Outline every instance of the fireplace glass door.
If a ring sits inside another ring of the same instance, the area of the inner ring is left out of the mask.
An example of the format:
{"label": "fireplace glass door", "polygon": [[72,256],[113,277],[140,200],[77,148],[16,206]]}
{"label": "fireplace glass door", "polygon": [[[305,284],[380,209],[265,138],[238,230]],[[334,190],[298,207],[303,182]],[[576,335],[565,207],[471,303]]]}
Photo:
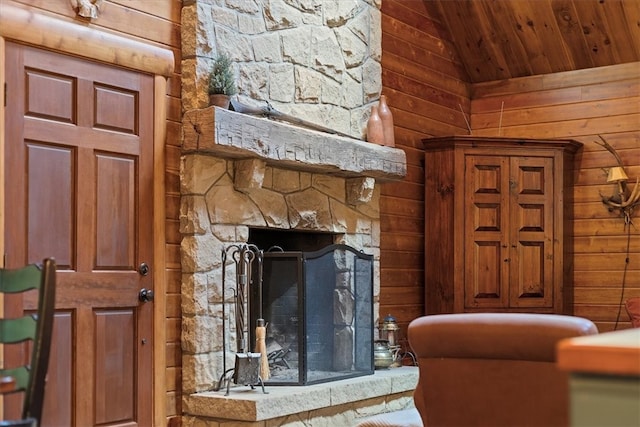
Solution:
{"label": "fireplace glass door", "polygon": [[[373,257],[362,253],[347,245],[332,245],[315,252],[280,251],[264,253],[261,275],[256,271],[252,275],[255,280],[250,287],[251,342],[255,344],[255,333],[256,319],[261,318],[267,323],[266,344],[271,377],[265,383],[269,385],[304,385],[338,380],[373,373]],[[262,284],[256,283],[262,276]]]}

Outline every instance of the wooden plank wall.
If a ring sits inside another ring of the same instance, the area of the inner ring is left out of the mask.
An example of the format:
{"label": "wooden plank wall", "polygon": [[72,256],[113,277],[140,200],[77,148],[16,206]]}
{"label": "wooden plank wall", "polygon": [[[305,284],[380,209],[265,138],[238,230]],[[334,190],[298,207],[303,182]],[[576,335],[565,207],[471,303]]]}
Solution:
{"label": "wooden plank wall", "polygon": [[85,19],[77,19],[69,1],[33,0],[15,0],[35,9],[44,11],[65,20],[76,20],[79,24],[106,30],[164,47],[172,51],[175,59],[174,74],[168,81],[167,95],[166,192],[166,221],[167,239],[166,243],[167,311],[166,336],[167,385],[166,406],[168,420],[181,413],[181,370],[180,337],[181,330],[180,319],[180,259],[179,255],[180,237],[178,229],[179,217],[179,166],[181,123],[181,80],[180,76],[181,60],[181,0],[150,1],[146,0],[110,0],[105,2],[97,19],[93,19],[89,25]]}
{"label": "wooden plank wall", "polygon": [[443,31],[438,21],[432,19],[423,1],[383,0],[382,5],[382,73],[383,93],[387,96],[394,118],[396,147],[403,149],[407,153],[408,171],[407,177],[402,182],[383,184],[381,200],[381,279],[380,312],[381,317],[391,314],[396,317],[406,338],[406,325],[413,319],[424,314],[424,158],[421,139],[426,137],[468,133],[466,124],[460,108],[469,111],[469,87],[465,82],[467,78],[460,63],[456,61],[453,48],[441,35]]}
{"label": "wooden plank wall", "polygon": [[621,217],[609,212],[601,202],[600,194],[610,196],[614,194],[615,186],[607,183],[605,168],[616,165],[615,158],[596,143],[601,135],[614,147],[622,159],[627,173],[633,182],[640,176],[640,62],[626,64],[472,85],[471,122],[474,135],[544,138],[568,138],[581,141],[584,145],[575,162],[575,185],[572,203],[574,212],[573,227],[574,314],[592,319],[602,332],[630,327],[628,315],[619,303],[630,297],[640,297],[640,205],[636,210],[631,227],[626,227]]}

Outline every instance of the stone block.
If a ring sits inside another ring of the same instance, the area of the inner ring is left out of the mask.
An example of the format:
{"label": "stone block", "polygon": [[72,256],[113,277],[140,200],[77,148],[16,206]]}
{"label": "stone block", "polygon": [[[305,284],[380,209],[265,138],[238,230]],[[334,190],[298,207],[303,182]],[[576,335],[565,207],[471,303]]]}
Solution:
{"label": "stone block", "polygon": [[201,272],[211,270],[216,264],[216,259],[220,261],[219,250],[221,246],[219,241],[211,234],[202,235],[184,236],[181,242],[181,257],[182,273],[188,273]]}
{"label": "stone block", "polygon": [[373,197],[375,185],[375,179],[370,177],[360,177],[346,180],[346,191],[348,204],[357,205],[370,202]]}
{"label": "stone block", "polygon": [[[338,325],[341,326],[348,326],[353,323],[354,315],[355,300],[353,295],[348,288],[344,289],[335,289],[333,294],[334,296],[334,305],[333,318],[334,326]],[[339,349],[341,346],[337,342],[335,348]],[[348,347],[352,350],[352,345]],[[346,332],[353,333],[350,330]]]}
{"label": "stone block", "polygon": [[227,167],[225,160],[208,155],[188,154],[181,157],[181,161],[180,178],[181,194],[192,194],[203,195],[211,187],[226,173]]}
{"label": "stone block", "polygon": [[317,230],[320,231],[333,231],[332,220],[329,207],[329,200],[327,196],[314,189],[309,189],[286,196],[289,213],[290,223],[292,228]]}
{"label": "stone block", "polygon": [[208,273],[196,273],[192,274],[182,274],[181,295],[181,302],[182,316],[204,315],[208,313],[208,294],[207,290],[208,286]]}
{"label": "stone block", "polygon": [[234,188],[239,191],[261,188],[263,184],[266,165],[265,161],[257,159],[247,159],[245,160],[237,160],[234,164]]}
{"label": "stone block", "polygon": [[290,226],[288,214],[288,210],[284,195],[270,190],[262,189],[260,190],[251,190],[247,192],[247,194],[255,204],[259,208],[263,218],[269,227],[279,229],[289,229]]}
{"label": "stone block", "polygon": [[230,185],[220,185],[213,188],[207,193],[206,198],[207,207],[212,224],[244,225],[251,226],[266,226],[266,223],[258,206],[246,195],[237,191]]}
{"label": "stone block", "polygon": [[209,228],[210,223],[206,207],[206,204],[203,196],[197,196],[183,195],[181,199],[179,219],[180,221],[180,225],[179,229],[181,234],[205,234]]}

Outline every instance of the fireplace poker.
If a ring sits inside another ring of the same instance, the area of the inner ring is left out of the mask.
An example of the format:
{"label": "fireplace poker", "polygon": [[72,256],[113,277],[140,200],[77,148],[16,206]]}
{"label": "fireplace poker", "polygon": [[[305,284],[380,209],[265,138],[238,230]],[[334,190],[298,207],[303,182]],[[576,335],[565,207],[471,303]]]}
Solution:
{"label": "fireplace poker", "polygon": [[255,256],[249,245],[242,245],[239,250],[231,253],[236,265],[237,279],[237,289],[235,311],[237,312],[235,318],[237,338],[237,349],[238,353],[244,353],[247,349],[247,332],[245,329],[245,307],[248,303],[246,297],[246,287],[250,282],[251,270],[251,266]]}
{"label": "fireplace poker", "polygon": [[222,356],[223,371],[218,382],[211,387],[211,390],[215,391],[219,391],[226,379],[227,374],[234,370],[233,368],[229,369],[226,368],[226,318],[226,312],[225,308],[226,304],[225,292],[226,282],[226,264],[228,251],[232,248],[238,248],[234,245],[226,248],[223,247],[221,253],[222,275],[221,282],[222,280],[222,340],[223,358]]}

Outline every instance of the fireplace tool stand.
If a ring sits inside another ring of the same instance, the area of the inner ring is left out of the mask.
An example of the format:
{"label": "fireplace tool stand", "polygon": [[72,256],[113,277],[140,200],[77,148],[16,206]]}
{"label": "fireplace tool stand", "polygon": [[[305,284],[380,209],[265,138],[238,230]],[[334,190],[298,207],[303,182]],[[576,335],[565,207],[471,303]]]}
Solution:
{"label": "fireplace tool stand", "polygon": [[[254,244],[244,244],[240,245],[231,245],[222,249],[222,312],[223,344],[223,372],[218,382],[211,390],[218,391],[226,384],[225,396],[230,393],[231,380],[234,384],[243,385],[249,385],[253,390],[258,383],[261,387],[264,394],[268,393],[265,389],[263,379],[260,373],[262,357],[261,352],[249,352],[247,345],[248,330],[246,326],[246,315],[249,311],[250,303],[247,290],[248,286],[259,286],[258,295],[262,296],[262,276],[258,278],[257,283],[252,282],[251,273],[254,260],[261,264],[263,260],[263,253]],[[236,285],[233,289],[234,295],[236,337],[237,345],[234,368],[227,369],[226,364],[226,301],[225,293],[226,283],[226,262],[229,254],[235,265],[236,271]],[[260,327],[264,325],[264,319],[258,319]],[[259,276],[262,274],[262,266],[258,265]]]}

